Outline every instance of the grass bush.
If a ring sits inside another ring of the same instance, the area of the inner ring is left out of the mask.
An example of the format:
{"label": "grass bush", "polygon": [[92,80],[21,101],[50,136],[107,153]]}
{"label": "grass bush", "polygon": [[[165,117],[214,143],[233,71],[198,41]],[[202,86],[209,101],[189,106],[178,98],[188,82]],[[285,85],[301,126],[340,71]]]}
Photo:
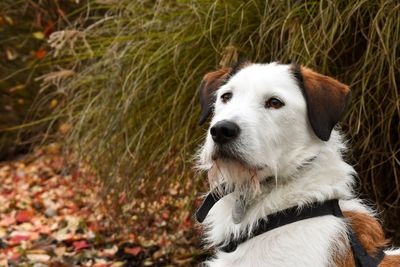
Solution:
{"label": "grass bush", "polygon": [[[57,104],[57,100],[47,95],[41,94],[41,105],[32,110],[32,105],[37,97],[41,88],[40,83],[37,78],[51,70],[51,65],[45,63],[49,47],[46,40],[52,31],[56,31],[61,24],[71,23],[65,15],[81,6],[74,1],[59,1],[47,0],[39,1],[21,0],[17,1],[11,0],[1,0],[0,5],[0,123],[0,161],[28,151],[32,143],[39,142],[46,134],[48,127],[48,123],[51,119],[50,112]],[[79,16],[70,16],[71,20],[77,21]]]}
{"label": "grass bush", "polygon": [[[241,52],[253,61],[261,62],[280,61],[285,63],[296,62],[313,68],[324,74],[333,76],[350,85],[354,96],[351,108],[343,124],[353,149],[349,156],[360,175],[362,191],[383,210],[387,231],[394,237],[400,217],[399,137],[400,89],[400,3],[391,0],[373,1],[362,0],[348,1],[224,1],[211,0],[191,1],[158,1],[101,0],[89,2],[88,17],[84,24],[71,25],[51,38],[54,57],[51,62],[59,67],[48,82],[61,77],[52,93],[58,96],[60,104],[53,115],[72,127],[65,139],[66,143],[79,151],[81,156],[95,166],[106,187],[117,195],[124,190],[130,197],[143,187],[137,186],[144,183],[149,190],[162,189],[162,184],[178,179],[183,183],[203,180],[190,171],[192,155],[206,128],[196,126],[199,113],[197,102],[197,88],[202,76],[208,71],[232,63]],[[68,71],[74,75],[64,77],[60,71]]]}

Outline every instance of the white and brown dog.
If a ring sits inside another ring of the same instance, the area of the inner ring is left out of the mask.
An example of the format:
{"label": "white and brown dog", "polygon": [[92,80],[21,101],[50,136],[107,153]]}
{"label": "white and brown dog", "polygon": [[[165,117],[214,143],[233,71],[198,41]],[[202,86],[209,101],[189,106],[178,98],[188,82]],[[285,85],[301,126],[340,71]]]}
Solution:
{"label": "white and brown dog", "polygon": [[[216,256],[207,262],[206,266],[264,266],[378,266],[400,266],[400,250],[386,249],[387,241],[373,211],[356,197],[353,189],[356,173],[352,166],[343,160],[342,154],[346,147],[340,133],[334,128],[346,110],[351,95],[349,87],[332,78],[317,73],[307,68],[294,65],[271,64],[256,64],[244,62],[232,68],[224,68],[205,75],[200,87],[200,99],[203,113],[199,123],[204,123],[209,115],[213,115],[205,142],[199,152],[199,169],[207,171],[213,193],[207,197],[205,207],[198,215],[205,228],[207,243],[216,249]],[[338,211],[329,212],[333,204],[337,203]],[[270,221],[276,224],[270,228]]]}

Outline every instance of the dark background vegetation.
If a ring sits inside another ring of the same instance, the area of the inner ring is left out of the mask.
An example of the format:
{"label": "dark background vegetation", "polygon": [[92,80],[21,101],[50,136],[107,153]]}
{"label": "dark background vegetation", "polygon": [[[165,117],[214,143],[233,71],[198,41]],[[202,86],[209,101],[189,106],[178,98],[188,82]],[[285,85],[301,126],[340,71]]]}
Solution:
{"label": "dark background vegetation", "polygon": [[[178,181],[183,185],[193,182],[201,192],[205,190],[203,178],[193,172],[193,154],[206,129],[196,125],[199,113],[196,96],[198,83],[206,72],[235,62],[239,54],[246,54],[251,61],[262,62],[279,61],[284,63],[297,62],[334,77],[351,86],[353,93],[353,103],[341,127],[348,137],[351,149],[347,158],[358,170],[362,196],[376,204],[382,215],[388,236],[400,243],[400,180],[399,173],[400,157],[399,124],[400,104],[400,3],[394,0],[370,1],[359,0],[353,1],[153,1],[108,0],[88,1],[22,1],[2,0],[0,6],[0,158],[4,160],[26,151],[34,145],[55,140],[62,143],[67,153],[72,151],[93,167],[104,185],[104,193],[111,193],[116,199],[123,195],[130,199],[140,195],[152,199],[155,185],[160,191],[169,190],[171,182]],[[190,190],[188,203],[199,194]]]}

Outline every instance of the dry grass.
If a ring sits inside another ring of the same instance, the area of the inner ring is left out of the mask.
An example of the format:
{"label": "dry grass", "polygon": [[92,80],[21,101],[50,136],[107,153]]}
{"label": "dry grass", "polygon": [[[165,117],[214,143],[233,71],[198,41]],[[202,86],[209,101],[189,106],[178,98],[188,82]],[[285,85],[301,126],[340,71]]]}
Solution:
{"label": "dry grass", "polygon": [[392,233],[399,228],[400,211],[398,207],[400,192],[399,162],[400,66],[400,3],[391,0],[373,1],[362,0],[350,1],[184,1],[103,1],[91,2],[87,9],[89,16],[83,24],[67,26],[70,32],[53,44],[57,56],[48,62],[74,72],[73,76],[62,79],[51,93],[57,95],[61,104],[53,115],[74,126],[65,139],[70,147],[77,148],[82,156],[94,164],[107,185],[118,192],[125,190],[132,194],[137,191],[135,186],[144,180],[150,189],[163,184],[160,177],[167,175],[170,179],[201,180],[189,171],[194,149],[201,139],[204,129],[196,126],[199,113],[196,90],[203,73],[234,61],[238,53],[245,53],[252,61],[265,62],[277,60],[286,63],[295,61],[337,78],[351,86],[354,98],[351,109],[342,126],[348,134],[353,150],[349,157],[359,172],[363,191],[382,208],[386,208],[387,230]]}

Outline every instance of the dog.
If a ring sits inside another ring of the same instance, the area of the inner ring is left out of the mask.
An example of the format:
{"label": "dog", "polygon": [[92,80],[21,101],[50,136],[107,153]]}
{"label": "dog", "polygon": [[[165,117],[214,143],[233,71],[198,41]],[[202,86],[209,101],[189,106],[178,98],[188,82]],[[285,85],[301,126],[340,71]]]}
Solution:
{"label": "dog", "polygon": [[210,267],[259,266],[347,266],[400,266],[400,249],[389,248],[382,229],[373,210],[356,197],[354,190],[356,173],[353,167],[344,161],[343,154],[346,150],[346,142],[336,126],[350,104],[351,94],[349,87],[333,78],[318,73],[308,68],[292,64],[287,65],[278,63],[258,64],[240,60],[235,66],[220,69],[206,74],[200,84],[201,124],[212,117],[205,141],[198,153],[198,169],[207,172],[211,189],[197,215],[204,228],[206,246],[215,248],[215,256],[203,264]]}

